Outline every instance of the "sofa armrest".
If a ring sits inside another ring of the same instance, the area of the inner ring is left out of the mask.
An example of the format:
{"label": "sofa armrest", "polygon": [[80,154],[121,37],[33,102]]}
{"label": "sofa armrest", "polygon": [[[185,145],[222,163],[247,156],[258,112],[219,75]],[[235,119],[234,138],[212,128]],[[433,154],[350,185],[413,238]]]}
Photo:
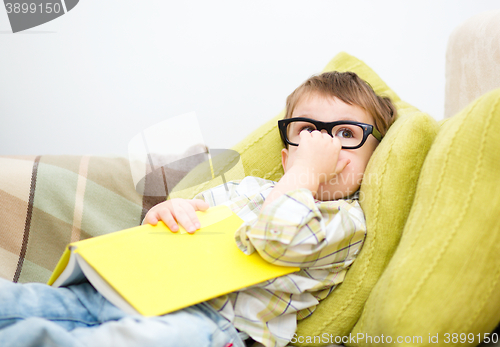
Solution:
{"label": "sofa armrest", "polygon": [[478,14],[465,21],[454,30],[450,36],[447,49],[446,58],[445,116],[449,118],[463,109],[471,102],[487,92],[500,87],[500,10],[493,10]]}

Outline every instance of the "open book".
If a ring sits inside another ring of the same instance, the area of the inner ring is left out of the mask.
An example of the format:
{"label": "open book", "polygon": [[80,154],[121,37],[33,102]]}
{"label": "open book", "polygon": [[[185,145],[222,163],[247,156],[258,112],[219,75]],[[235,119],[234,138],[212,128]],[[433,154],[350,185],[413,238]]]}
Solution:
{"label": "open book", "polygon": [[226,206],[212,207],[205,212],[197,212],[201,225],[201,229],[190,235],[182,228],[175,234],[161,221],[156,226],[144,225],[69,244],[47,284],[58,287],[81,282],[86,278],[100,293],[112,303],[128,313],[137,313],[147,316],[163,315],[270,279],[297,271],[300,268],[279,266],[268,263],[255,253],[249,256],[244,254],[235,244],[234,233],[242,223],[241,219]]}

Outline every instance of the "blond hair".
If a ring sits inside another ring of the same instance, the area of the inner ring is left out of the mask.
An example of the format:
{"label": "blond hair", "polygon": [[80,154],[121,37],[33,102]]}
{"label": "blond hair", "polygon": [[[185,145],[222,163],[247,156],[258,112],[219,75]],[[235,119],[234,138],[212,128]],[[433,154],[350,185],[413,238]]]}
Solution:
{"label": "blond hair", "polygon": [[311,77],[296,89],[287,97],[285,119],[291,117],[296,106],[303,98],[316,92],[325,97],[335,97],[350,105],[355,105],[360,107],[373,117],[376,129],[384,136],[396,117],[397,111],[391,100],[387,97],[377,95],[368,83],[363,80],[354,72],[327,72]]}

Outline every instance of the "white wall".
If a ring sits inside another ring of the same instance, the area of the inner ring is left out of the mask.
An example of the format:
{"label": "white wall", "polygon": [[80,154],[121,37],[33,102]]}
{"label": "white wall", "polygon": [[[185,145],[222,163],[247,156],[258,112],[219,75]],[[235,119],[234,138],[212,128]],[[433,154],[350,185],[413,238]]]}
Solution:
{"label": "white wall", "polygon": [[65,16],[25,32],[11,34],[6,11],[0,7],[0,155],[49,154],[127,154],[127,144],[142,129],[182,113],[196,110],[207,145],[213,148],[229,148],[283,108],[286,96],[311,74],[319,72],[336,53],[345,51],[365,61],[405,100],[439,119],[444,115],[445,56],[447,39],[453,28],[474,14],[487,10],[500,8],[497,0],[345,1],[298,1],[294,0],[250,1],[80,0],[79,4]]}

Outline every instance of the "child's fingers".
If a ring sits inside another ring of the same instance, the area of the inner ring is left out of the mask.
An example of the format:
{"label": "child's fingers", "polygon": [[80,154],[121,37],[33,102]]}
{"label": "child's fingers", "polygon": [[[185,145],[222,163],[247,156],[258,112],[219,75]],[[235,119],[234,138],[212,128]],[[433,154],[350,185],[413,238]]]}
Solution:
{"label": "child's fingers", "polygon": [[174,204],[174,210],[175,218],[179,224],[180,224],[185,228],[187,232],[192,233],[201,226],[200,225],[197,216],[193,207],[191,204],[181,201]]}
{"label": "child's fingers", "polygon": [[196,211],[206,211],[210,206],[208,203],[200,199],[194,199],[189,201],[189,203],[193,206]]}
{"label": "child's fingers", "polygon": [[163,209],[158,212],[159,216],[164,223],[169,227],[172,232],[177,232],[179,228],[170,210],[167,209]]}
{"label": "child's fingers", "polygon": [[340,141],[339,137],[335,136],[332,139],[332,143],[334,144],[338,151],[340,151],[342,147],[341,141]]}
{"label": "child's fingers", "polygon": [[153,212],[146,214],[145,222],[152,225],[156,225],[158,222],[159,221],[155,213]]}

